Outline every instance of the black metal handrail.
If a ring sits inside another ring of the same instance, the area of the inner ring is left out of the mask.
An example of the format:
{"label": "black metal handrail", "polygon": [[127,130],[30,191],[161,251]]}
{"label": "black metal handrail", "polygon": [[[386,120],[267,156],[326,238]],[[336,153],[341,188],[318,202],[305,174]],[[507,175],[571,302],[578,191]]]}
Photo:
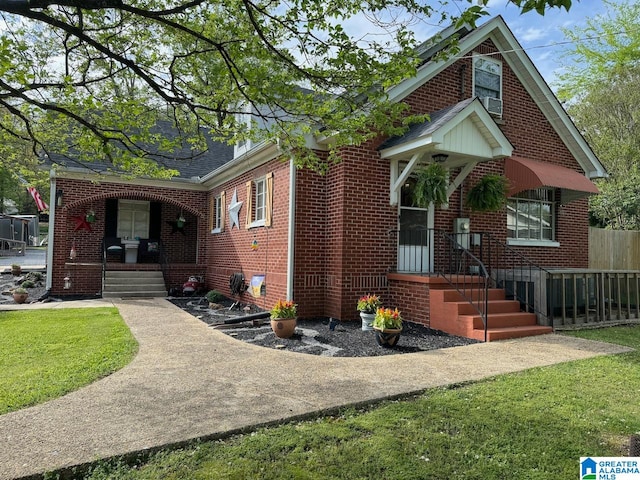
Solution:
{"label": "black metal handrail", "polygon": [[396,235],[398,247],[398,271],[405,273],[432,274],[440,276],[468,302],[479,314],[483,322],[485,342],[489,325],[488,316],[488,301],[491,278],[486,267],[482,261],[461,242],[469,243],[460,236],[433,229],[412,229],[410,230],[396,230],[389,232]]}
{"label": "black metal handrail", "polygon": [[489,326],[489,292],[492,282],[487,269],[483,262],[461,243],[462,239],[459,235],[442,232],[435,232],[435,250],[438,254],[434,262],[436,273],[448,282],[451,287],[458,291],[462,298],[472,306],[478,313],[483,323],[484,333],[484,341],[487,342],[487,333]]}
{"label": "black metal handrail", "polygon": [[488,272],[496,286],[505,290],[507,297],[519,301],[522,311],[533,313],[544,318],[544,325],[550,325],[547,309],[547,280],[550,276],[550,271],[536,264],[512,247],[498,240],[490,232],[471,234],[479,239],[472,248],[488,268]]}
{"label": "black metal handrail", "polygon": [[507,298],[519,301],[522,311],[536,314],[543,324],[553,326],[548,312],[547,299],[548,280],[553,278],[552,272],[536,264],[514,248],[497,239],[489,232],[462,234],[453,234],[431,229],[413,229],[405,231],[391,231],[397,236],[398,252],[398,271],[406,273],[436,274],[442,277],[468,301],[481,316],[485,327],[485,336],[489,324],[488,313],[489,288],[504,288]]}

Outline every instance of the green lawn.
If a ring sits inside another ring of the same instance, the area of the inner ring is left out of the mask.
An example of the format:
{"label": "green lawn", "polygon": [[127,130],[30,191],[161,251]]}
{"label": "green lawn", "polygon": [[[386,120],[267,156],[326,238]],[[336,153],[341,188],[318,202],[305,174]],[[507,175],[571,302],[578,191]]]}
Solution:
{"label": "green lawn", "polygon": [[[624,354],[568,363],[501,376],[466,386],[433,389],[414,399],[385,402],[367,409],[345,409],[340,414],[266,429],[222,441],[208,442],[177,451],[163,451],[135,468],[114,464],[98,464],[89,479],[245,479],[249,478],[296,479],[570,479],[579,478],[580,456],[616,456],[628,454],[626,443],[630,435],[640,431],[640,352]],[[640,347],[640,327],[620,328],[573,333],[579,336]]]}
{"label": "green lawn", "polygon": [[80,308],[76,309],[59,309],[29,310],[0,312],[0,405],[0,415],[5,413],[46,401],[82,387],[121,368],[129,363],[137,351],[137,343],[115,308]]}

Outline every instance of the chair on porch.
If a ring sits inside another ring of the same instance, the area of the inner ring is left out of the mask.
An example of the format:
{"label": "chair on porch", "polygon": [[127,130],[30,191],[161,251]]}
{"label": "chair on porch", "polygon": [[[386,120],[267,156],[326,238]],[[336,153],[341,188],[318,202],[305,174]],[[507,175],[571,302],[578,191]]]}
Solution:
{"label": "chair on porch", "polygon": [[104,253],[106,261],[113,260],[122,263],[124,262],[124,249],[120,238],[116,237],[105,237],[103,243]]}
{"label": "chair on porch", "polygon": [[138,248],[138,263],[160,263],[160,243],[158,240],[150,239],[141,239]]}

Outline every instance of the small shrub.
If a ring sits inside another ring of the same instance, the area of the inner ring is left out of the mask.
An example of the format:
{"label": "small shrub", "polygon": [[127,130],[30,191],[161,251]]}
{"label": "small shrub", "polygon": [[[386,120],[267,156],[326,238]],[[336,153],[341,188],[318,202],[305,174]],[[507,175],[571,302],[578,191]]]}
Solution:
{"label": "small shrub", "polygon": [[40,272],[29,272],[25,277],[26,279],[35,283],[40,282],[44,280],[44,275]]}
{"label": "small shrub", "polygon": [[221,301],[225,298],[223,294],[216,290],[212,290],[208,292],[205,296],[209,303],[217,303]]}
{"label": "small shrub", "polygon": [[26,281],[22,282],[21,287],[26,289],[27,288],[33,288],[35,287],[35,283],[33,281],[29,280],[24,280]]}

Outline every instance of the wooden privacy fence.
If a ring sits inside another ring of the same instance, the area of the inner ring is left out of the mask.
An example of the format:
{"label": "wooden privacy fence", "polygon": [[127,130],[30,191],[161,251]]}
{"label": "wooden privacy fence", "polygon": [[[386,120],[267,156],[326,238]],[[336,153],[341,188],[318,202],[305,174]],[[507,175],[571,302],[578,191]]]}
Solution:
{"label": "wooden privacy fence", "polygon": [[640,231],[625,231],[607,230],[591,227],[589,230],[589,268],[599,270],[640,270]]}

